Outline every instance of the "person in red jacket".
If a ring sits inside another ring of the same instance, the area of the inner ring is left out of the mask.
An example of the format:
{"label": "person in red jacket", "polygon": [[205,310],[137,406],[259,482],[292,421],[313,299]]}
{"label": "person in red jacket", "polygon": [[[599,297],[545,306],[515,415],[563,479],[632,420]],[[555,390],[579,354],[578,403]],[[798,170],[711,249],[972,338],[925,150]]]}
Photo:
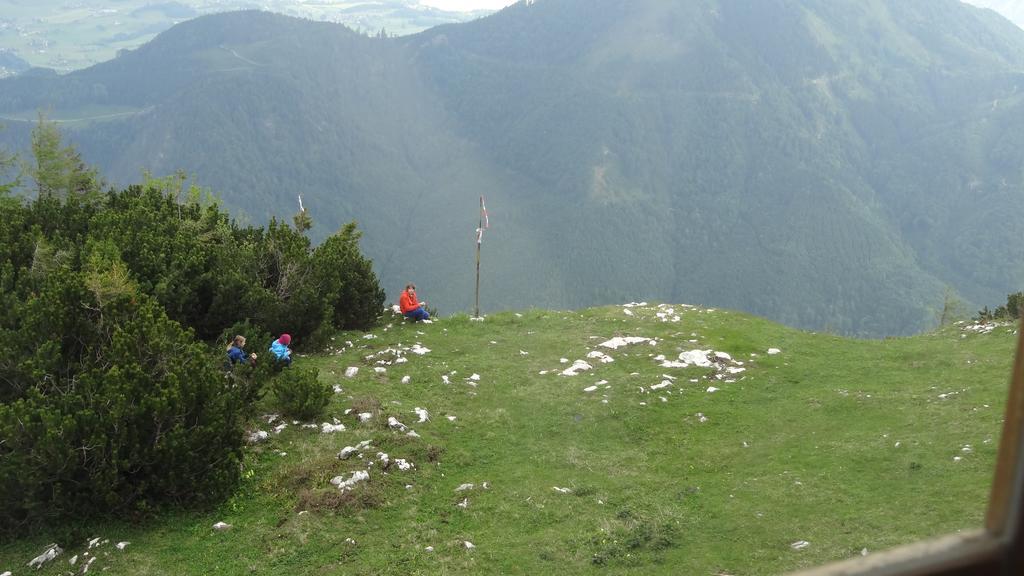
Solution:
{"label": "person in red jacket", "polygon": [[421,302],[417,299],[415,284],[409,283],[401,295],[399,300],[399,304],[402,314],[414,321],[422,320],[426,320],[430,318],[429,314],[424,308],[425,302]]}

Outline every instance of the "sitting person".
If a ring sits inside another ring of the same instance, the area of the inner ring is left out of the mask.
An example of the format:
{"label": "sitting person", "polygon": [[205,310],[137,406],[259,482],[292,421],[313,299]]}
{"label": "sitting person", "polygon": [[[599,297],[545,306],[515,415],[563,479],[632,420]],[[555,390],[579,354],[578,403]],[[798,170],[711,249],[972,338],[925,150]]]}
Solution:
{"label": "sitting person", "polygon": [[227,348],[227,368],[232,368],[237,364],[256,365],[257,355],[254,353],[246,354],[243,350],[247,339],[241,335],[236,335]]}
{"label": "sitting person", "polygon": [[424,309],[426,302],[420,302],[417,298],[415,284],[409,283],[401,295],[399,301],[399,306],[401,311],[404,316],[411,319],[415,322],[421,320],[428,320],[430,317],[429,313]]}
{"label": "sitting person", "polygon": [[290,366],[292,360],[289,346],[291,339],[290,334],[284,333],[277,339],[273,341],[269,349],[269,350],[274,356],[275,360],[287,366]]}

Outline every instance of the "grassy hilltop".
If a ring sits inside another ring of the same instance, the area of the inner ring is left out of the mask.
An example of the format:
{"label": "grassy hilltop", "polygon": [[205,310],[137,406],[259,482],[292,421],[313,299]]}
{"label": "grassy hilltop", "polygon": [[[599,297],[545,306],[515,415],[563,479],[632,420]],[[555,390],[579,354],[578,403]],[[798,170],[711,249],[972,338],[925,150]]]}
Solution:
{"label": "grassy hilltop", "polygon": [[[90,571],[117,574],[436,574],[557,573],[773,574],[981,525],[994,464],[1017,330],[1006,324],[982,331],[965,324],[910,338],[859,340],[802,332],[734,311],[646,304],[597,308],[574,312],[536,310],[495,314],[480,323],[461,315],[417,326],[396,319],[371,333],[340,333],[328,354],[297,358],[297,364],[318,366],[321,379],[337,387],[325,414],[312,425],[263,418],[252,424],[270,435],[249,449],[243,483],[234,496],[215,510],[165,516],[144,525],[106,524],[78,530],[63,554],[36,573],[25,565],[55,538],[49,534],[0,544],[0,573],[76,574],[94,556]],[[370,475],[344,493],[329,482],[336,477],[350,481],[358,470]],[[613,348],[601,345],[618,336],[650,339]],[[338,451],[370,441],[345,460]],[[324,432],[325,424],[343,423],[345,430]],[[232,526],[223,532],[212,529],[220,520]],[[102,538],[90,551],[87,538]]]}

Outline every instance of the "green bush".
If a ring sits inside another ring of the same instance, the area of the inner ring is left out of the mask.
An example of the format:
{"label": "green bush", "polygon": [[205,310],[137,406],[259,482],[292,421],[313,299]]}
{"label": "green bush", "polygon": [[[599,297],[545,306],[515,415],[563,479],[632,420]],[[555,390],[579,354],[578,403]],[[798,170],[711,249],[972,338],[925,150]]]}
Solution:
{"label": "green bush", "polygon": [[311,420],[320,414],[329,401],[332,391],[330,386],[318,380],[318,371],[313,369],[293,367],[281,371],[274,379],[272,386],[280,409],[286,416],[301,420]]}
{"label": "green bush", "polygon": [[[62,160],[31,175],[41,184],[35,201],[6,195],[0,187],[0,535],[36,525],[65,526],[98,516],[147,514],[169,504],[213,502],[236,486],[243,443],[242,426],[271,384],[285,414],[308,419],[321,413],[331,394],[313,370],[280,368],[267,351],[273,335],[287,332],[305,347],[329,341],[329,335],[344,322],[371,324],[384,298],[370,265],[358,252],[358,233],[351,224],[317,256],[305,234],[309,222],[292,227],[273,221],[267,228],[241,227],[180,174],[100,195],[91,172],[47,130],[37,152]],[[260,354],[256,366],[225,367],[227,341],[237,333],[248,337],[248,351]]]}
{"label": "green bush", "polygon": [[[213,501],[230,491],[237,480],[243,437],[244,394],[234,389],[201,343],[177,323],[168,319],[158,305],[149,298],[125,296],[101,306],[89,298],[50,314],[45,306],[25,306],[26,331],[35,331],[40,325],[91,326],[80,343],[68,339],[25,359],[18,368],[31,381],[13,402],[0,404],[0,528],[5,531],[96,515],[145,514],[168,503]],[[86,282],[71,277],[52,283],[39,299],[51,303],[81,298],[81,290],[62,290],[60,285],[84,287]],[[31,344],[34,335],[26,333],[25,337]]]}
{"label": "green bush", "polygon": [[1007,295],[1007,305],[999,306],[992,312],[987,306],[978,312],[977,319],[983,321],[999,320],[1018,319],[1024,314],[1024,291]]}
{"label": "green bush", "polygon": [[361,234],[356,228],[355,222],[350,222],[316,248],[313,254],[313,262],[317,280],[323,291],[330,310],[330,318],[335,328],[347,330],[354,329],[367,329],[376,323],[382,312],[385,294],[372,270],[372,262],[361,255],[358,244]]}

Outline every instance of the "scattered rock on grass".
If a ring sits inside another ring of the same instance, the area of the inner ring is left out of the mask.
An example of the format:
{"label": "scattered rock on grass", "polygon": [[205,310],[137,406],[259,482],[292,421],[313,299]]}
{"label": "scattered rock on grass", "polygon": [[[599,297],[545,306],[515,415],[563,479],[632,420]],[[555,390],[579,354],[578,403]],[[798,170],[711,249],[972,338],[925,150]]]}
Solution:
{"label": "scattered rock on grass", "polygon": [[562,371],[560,375],[569,376],[576,376],[580,372],[590,370],[592,369],[592,366],[588,363],[582,360],[576,360],[570,367]]}
{"label": "scattered rock on grass", "polygon": [[345,480],[343,476],[337,476],[331,479],[330,483],[338,487],[342,491],[346,491],[351,490],[354,485],[360,482],[367,481],[369,480],[369,473],[364,470],[356,470],[349,479]]}
{"label": "scattered rock on grass", "polygon": [[325,434],[331,433],[339,431],[343,431],[346,429],[344,425],[340,423],[336,424],[331,424],[325,422],[321,424],[321,432]]}
{"label": "scattered rock on grass", "polygon": [[630,337],[615,337],[606,341],[601,343],[600,346],[611,349],[614,349],[631,344],[646,343],[654,344],[656,340],[649,338],[628,336]]}
{"label": "scattered rock on grass", "polygon": [[29,562],[27,566],[37,569],[47,562],[51,561],[62,553],[63,553],[63,549],[60,548],[57,543],[52,543],[40,554]]}
{"label": "scattered rock on grass", "polygon": [[213,525],[213,529],[217,531],[225,531],[231,529],[233,526],[222,521],[219,521]]}

